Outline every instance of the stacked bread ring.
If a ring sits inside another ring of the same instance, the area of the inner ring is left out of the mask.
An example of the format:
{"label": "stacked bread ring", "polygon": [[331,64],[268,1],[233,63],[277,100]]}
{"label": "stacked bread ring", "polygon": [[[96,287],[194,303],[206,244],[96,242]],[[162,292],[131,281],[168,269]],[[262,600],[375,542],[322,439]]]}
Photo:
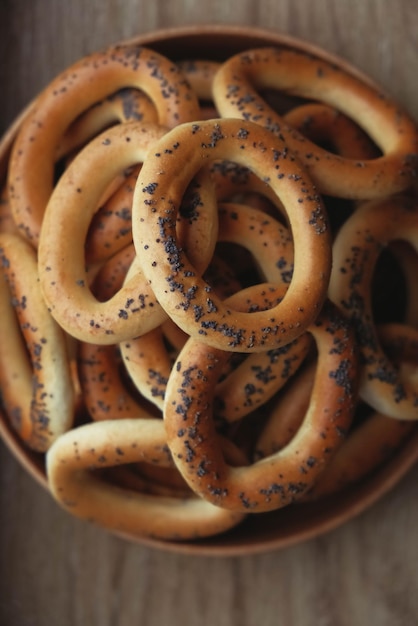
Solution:
{"label": "stacked bread ring", "polygon": [[7,175],[2,185],[0,224],[2,339],[0,387],[4,417],[19,442],[42,458],[48,490],[69,513],[126,536],[179,542],[193,541],[228,532],[251,516],[261,516],[303,503],[333,497],[378,470],[415,431],[418,418],[416,265],[418,250],[418,204],[415,181],[418,171],[418,127],[392,98],[342,65],[289,46],[252,48],[224,59],[196,58],[171,59],[151,48],[127,42],[83,58],[53,80],[34,101],[19,125],[7,163]]}

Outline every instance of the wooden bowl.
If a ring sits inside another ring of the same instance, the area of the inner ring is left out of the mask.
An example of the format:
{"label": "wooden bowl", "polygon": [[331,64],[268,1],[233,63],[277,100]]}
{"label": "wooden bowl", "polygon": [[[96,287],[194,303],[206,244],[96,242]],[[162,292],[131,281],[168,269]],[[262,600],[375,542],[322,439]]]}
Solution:
{"label": "wooden bowl", "polygon": [[[209,556],[237,556],[265,552],[289,546],[325,533],[343,524],[370,506],[396,485],[418,459],[418,424],[412,435],[391,459],[378,470],[360,483],[350,487],[335,495],[316,502],[295,504],[274,512],[249,516],[241,525],[224,534],[195,542],[175,542],[118,534],[128,540],[170,551]],[[218,25],[200,26],[173,28],[142,35],[129,41],[152,48],[174,60],[201,59],[222,60],[233,54],[255,47],[277,45],[300,49],[329,60],[365,81],[373,84],[368,77],[345,61],[309,43],[281,34],[258,28],[225,26]],[[43,455],[28,451],[13,431],[5,415],[0,413],[0,434],[10,451],[29,474],[44,488],[48,490]],[[0,182],[5,180],[8,158],[14,137],[23,119],[31,105],[29,105],[4,136],[0,145]]]}

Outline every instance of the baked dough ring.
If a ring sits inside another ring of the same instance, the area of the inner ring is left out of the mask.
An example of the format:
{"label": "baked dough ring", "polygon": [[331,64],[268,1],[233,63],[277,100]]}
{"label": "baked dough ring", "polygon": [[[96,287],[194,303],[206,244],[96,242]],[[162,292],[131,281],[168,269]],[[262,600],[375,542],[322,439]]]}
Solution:
{"label": "baked dough ring", "polygon": [[143,461],[155,463],[159,456],[167,454],[161,448],[165,442],[164,421],[156,419],[126,419],[91,423],[72,430],[59,438],[47,454],[47,474],[50,491],[59,504],[73,515],[117,532],[134,536],[145,536],[170,540],[196,539],[223,532],[237,525],[244,518],[242,514],[224,510],[196,497],[184,498],[172,498],[138,493],[130,489],[124,489],[101,480],[90,470]]}
{"label": "baked dough ring", "polygon": [[397,371],[383,350],[378,337],[373,315],[371,296],[371,288],[374,270],[378,258],[384,247],[394,240],[408,241],[417,253],[418,251],[417,204],[416,199],[398,196],[380,200],[369,201],[358,208],[344,224],[335,239],[333,269],[329,289],[330,298],[354,324],[357,340],[361,354],[361,372],[360,395],[363,400],[377,411],[393,418],[418,420],[418,387],[415,381]]}
{"label": "baked dough ring", "polygon": [[[246,51],[233,56],[222,64],[214,79],[213,90],[215,103],[222,117],[237,117],[253,121],[268,128],[278,136],[285,139],[289,147],[305,166],[321,193],[351,199],[364,199],[384,196],[401,191],[412,185],[417,174],[418,132],[416,125],[401,108],[386,95],[332,63],[300,51],[275,48],[260,48]],[[257,94],[257,88],[276,88],[293,95],[326,103],[345,114],[363,128],[383,153],[381,157],[369,160],[350,159],[328,152],[310,141],[289,125]]]}
{"label": "baked dough ring", "polygon": [[[134,194],[133,209],[133,238],[142,269],[161,305],[178,326],[193,336],[222,349],[245,352],[271,349],[290,341],[301,334],[317,315],[326,296],[331,264],[331,246],[326,214],[320,197],[284,143],[267,130],[253,123],[231,119],[221,119],[181,125],[170,131],[154,146],[142,168]],[[210,161],[225,159],[235,161],[249,167],[275,191],[285,205],[294,243],[294,266],[293,277],[283,301],[273,309],[252,314],[234,311],[220,300],[190,262],[179,245],[176,234],[176,223],[179,204],[189,182],[202,166]]]}
{"label": "baked dough ring", "polygon": [[[278,453],[246,467],[232,468],[225,460],[215,439],[215,426],[212,414],[214,409],[214,392],[227,354],[191,338],[180,353],[168,381],[164,411],[167,441],[177,467],[194,492],[216,505],[236,511],[264,512],[280,508],[302,497],[321,473],[332,453],[340,445],[351,422],[357,398],[356,388],[357,362],[351,330],[333,306],[326,306],[322,314],[309,329],[318,346],[318,362],[311,402],[302,426],[287,447]],[[253,302],[258,293],[251,287],[246,293]],[[241,303],[245,302],[243,291],[239,297]]]}
{"label": "baked dough ring", "polygon": [[19,236],[3,232],[0,236],[0,257],[2,269],[0,273],[0,340],[1,344],[0,359],[0,386],[3,407],[14,429],[27,446],[43,453],[57,437],[72,426],[75,409],[75,394],[65,335],[48,312],[40,292],[36,256],[31,246]]}
{"label": "baked dough ring", "polygon": [[58,147],[62,137],[72,122],[91,106],[123,88],[132,87],[140,89],[147,94],[157,109],[159,125],[169,128],[183,122],[199,118],[199,104],[196,96],[175,64],[157,52],[133,44],[112,47],[105,51],[92,54],[82,59],[57,76],[37,98],[28,116],[19,130],[11,155],[8,180],[12,212],[16,223],[33,245],[37,245],[44,212],[53,188],[54,168]]}
{"label": "baked dough ring", "polygon": [[[92,217],[98,208],[98,203],[102,192],[117,173],[132,165],[144,160],[150,147],[166,131],[160,127],[152,125],[143,125],[133,122],[113,127],[93,140],[77,156],[61,178],[54,190],[44,215],[38,250],[40,280],[45,300],[54,318],[69,334],[82,341],[106,344],[115,343],[147,331],[159,324],[166,316],[156,301],[154,294],[138,271],[137,276],[106,302],[99,302],[89,288],[85,265],[84,245]],[[92,175],[95,182],[91,183]]]}

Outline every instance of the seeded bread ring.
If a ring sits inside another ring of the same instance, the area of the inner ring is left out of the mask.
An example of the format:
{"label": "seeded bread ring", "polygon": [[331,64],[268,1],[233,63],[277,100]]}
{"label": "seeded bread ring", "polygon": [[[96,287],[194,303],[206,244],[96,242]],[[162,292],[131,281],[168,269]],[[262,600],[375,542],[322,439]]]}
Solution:
{"label": "seeded bread ring", "polygon": [[110,48],[103,52],[97,52],[80,60],[55,78],[37,98],[29,114],[20,128],[11,155],[8,181],[12,211],[16,224],[33,245],[37,245],[44,212],[53,188],[54,168],[58,146],[66,130],[75,119],[94,104],[123,88],[135,87],[147,93],[157,110],[159,125],[169,128],[183,122],[199,118],[199,104],[193,91],[176,65],[158,53],[137,45],[122,45]]}
{"label": "seeded bread ring", "polygon": [[102,481],[90,470],[144,461],[153,462],[161,443],[165,438],[164,422],[157,419],[124,419],[89,423],[61,436],[50,449],[47,455],[47,474],[50,491],[59,504],[73,515],[121,533],[136,536],[147,536],[173,540],[196,539],[225,531],[237,525],[243,518],[242,514],[224,510],[196,497],[184,498],[172,498],[138,493],[131,489],[125,489]]}
{"label": "seeded bread ring", "polygon": [[[216,505],[236,511],[260,512],[273,510],[287,505],[301,497],[313,484],[323,470],[333,451],[339,447],[351,422],[357,397],[357,361],[353,336],[350,328],[334,307],[327,305],[321,315],[309,329],[318,346],[318,362],[311,402],[301,428],[288,446],[278,453],[246,467],[232,468],[225,460],[215,439],[214,408],[214,392],[227,354],[193,339],[188,340],[174,365],[167,385],[164,415],[168,444],[177,467],[194,492]],[[253,287],[247,292],[253,301],[256,296]]]}
{"label": "seeded bread ring", "polygon": [[14,429],[27,446],[43,453],[57,437],[72,426],[75,410],[75,393],[67,348],[67,338],[48,312],[41,294],[38,276],[36,255],[32,247],[18,235],[2,233],[0,237],[0,257],[2,270],[0,274],[0,315],[1,319],[0,330],[0,384],[3,407]]}
{"label": "seeded bread ring", "polygon": [[[273,131],[278,137],[282,137],[307,169],[320,192],[328,195],[354,199],[381,197],[404,190],[413,184],[417,172],[418,158],[418,130],[411,118],[400,109],[399,105],[370,85],[351,75],[342,68],[323,59],[316,58],[301,51],[273,48],[252,49],[233,56],[222,64],[214,79],[213,89],[214,101],[222,117],[238,117],[253,121]],[[383,155],[375,159],[349,159],[324,150],[312,142],[286,123],[282,117],[271,108],[257,92],[260,87],[275,88],[289,94],[326,103],[345,114],[363,128],[380,149]]]}
{"label": "seeded bread ring", "polygon": [[[144,273],[161,305],[178,326],[193,336],[221,349],[240,351],[268,350],[290,341],[301,334],[317,315],[326,296],[331,264],[330,234],[322,200],[284,143],[267,130],[253,123],[231,119],[221,119],[180,125],[166,134],[151,150],[142,168],[134,194],[132,227],[134,244]],[[283,301],[274,309],[253,314],[235,311],[226,306],[197,272],[180,246],[176,234],[176,221],[181,199],[189,182],[201,167],[211,161],[224,159],[235,161],[249,167],[275,191],[285,206],[294,243],[294,266],[293,277]]]}
{"label": "seeded bread ring", "polygon": [[410,420],[418,420],[418,387],[415,381],[407,376],[402,376],[385,353],[380,343],[375,325],[372,307],[371,288],[373,275],[377,260],[383,249],[395,240],[407,241],[418,253],[417,199],[396,196],[382,200],[370,201],[362,204],[342,226],[335,240],[333,268],[329,290],[329,297],[353,323],[361,355],[361,372],[360,395],[365,402],[379,412],[394,418]]}
{"label": "seeded bread ring", "polygon": [[150,147],[166,130],[158,126],[137,124],[133,122],[115,126],[93,140],[77,156],[56,185],[45,212],[40,235],[38,254],[41,285],[45,300],[54,318],[69,334],[82,341],[107,344],[118,342],[146,331],[160,323],[165,317],[146,281],[139,274],[106,302],[101,302],[96,299],[89,286],[85,266],[84,246],[91,220],[98,208],[98,203],[102,192],[117,173],[144,160]]}

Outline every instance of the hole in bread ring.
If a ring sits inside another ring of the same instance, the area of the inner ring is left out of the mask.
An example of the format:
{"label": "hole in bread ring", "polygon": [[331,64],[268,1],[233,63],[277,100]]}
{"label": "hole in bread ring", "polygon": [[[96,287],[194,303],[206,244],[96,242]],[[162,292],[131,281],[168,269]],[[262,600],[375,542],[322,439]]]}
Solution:
{"label": "hole in bread ring", "polygon": [[54,167],[59,143],[67,128],[83,111],[122,88],[135,87],[145,92],[157,109],[159,125],[170,128],[179,123],[199,118],[199,105],[196,96],[175,64],[158,53],[137,45],[121,45],[85,57],[57,76],[39,96],[17,135],[11,156],[8,181],[12,211],[16,223],[33,245],[37,246],[44,211],[53,189]]}
{"label": "hole in bread ring", "polygon": [[[238,117],[256,122],[282,136],[309,172],[321,193],[329,195],[353,199],[380,197],[403,190],[412,185],[417,171],[418,145],[418,129],[406,113],[400,110],[399,105],[373,87],[326,60],[317,58],[300,51],[275,48],[262,48],[245,51],[230,58],[222,64],[214,79],[214,101],[222,117]],[[326,103],[341,111],[363,128],[384,154],[374,159],[348,159],[322,149],[288,125],[280,115],[273,110],[257,92],[259,87],[270,87],[298,96]]]}
{"label": "hole in bread ring", "polygon": [[44,452],[57,437],[72,426],[75,409],[75,393],[66,336],[47,311],[39,286],[36,255],[32,247],[18,235],[2,233],[0,237],[0,260],[2,269],[0,273],[0,340],[1,344],[0,361],[0,381],[2,405],[14,429],[22,440],[33,450]]}
{"label": "hole in bread ring", "polygon": [[[264,512],[281,508],[302,497],[323,470],[332,451],[340,445],[351,422],[357,397],[357,362],[353,333],[334,306],[327,306],[309,330],[316,342],[318,350],[317,368],[311,402],[301,428],[288,446],[276,454],[245,467],[232,468],[225,460],[215,438],[215,422],[213,418],[215,388],[228,353],[210,347],[193,339],[188,340],[174,365],[167,385],[164,415],[168,444],[177,467],[194,492],[214,504],[236,511]],[[241,291],[239,298],[258,299],[261,294],[259,287]]]}
{"label": "hole in bread ring", "polygon": [[[133,199],[133,240],[144,273],[161,305],[172,319],[186,332],[214,346],[227,350],[244,351],[267,350],[290,341],[302,333],[318,313],[326,296],[331,264],[331,246],[327,219],[321,198],[285,144],[267,130],[253,123],[231,119],[221,119],[181,125],[170,131],[151,150],[140,172]],[[189,182],[200,168],[211,160],[233,160],[250,168],[273,189],[283,202],[294,243],[294,266],[293,277],[283,301],[273,309],[252,314],[235,311],[223,303],[192,265],[179,244],[176,233],[176,221],[181,199]]]}
{"label": "hole in bread ring", "polygon": [[239,523],[244,518],[242,514],[224,510],[194,496],[189,498],[154,496],[119,487],[101,480],[92,470],[144,461],[154,463],[159,450],[164,457],[165,433],[163,420],[154,419],[125,419],[89,423],[71,431],[58,439],[47,454],[47,472],[49,488],[53,496],[61,506],[77,517],[88,520],[105,528],[135,536],[146,536],[174,540],[195,539],[223,532]]}
{"label": "hole in bread ring", "polygon": [[330,282],[329,293],[330,298],[353,323],[361,356],[360,364],[361,372],[360,395],[365,402],[379,412],[398,419],[418,419],[418,386],[414,381],[398,372],[383,350],[379,340],[374,320],[371,298],[371,288],[374,270],[379,256],[387,245],[396,240],[406,241],[418,252],[417,206],[416,199],[405,197],[392,197],[384,200],[374,200],[362,204],[343,225],[335,240],[333,268]]}

